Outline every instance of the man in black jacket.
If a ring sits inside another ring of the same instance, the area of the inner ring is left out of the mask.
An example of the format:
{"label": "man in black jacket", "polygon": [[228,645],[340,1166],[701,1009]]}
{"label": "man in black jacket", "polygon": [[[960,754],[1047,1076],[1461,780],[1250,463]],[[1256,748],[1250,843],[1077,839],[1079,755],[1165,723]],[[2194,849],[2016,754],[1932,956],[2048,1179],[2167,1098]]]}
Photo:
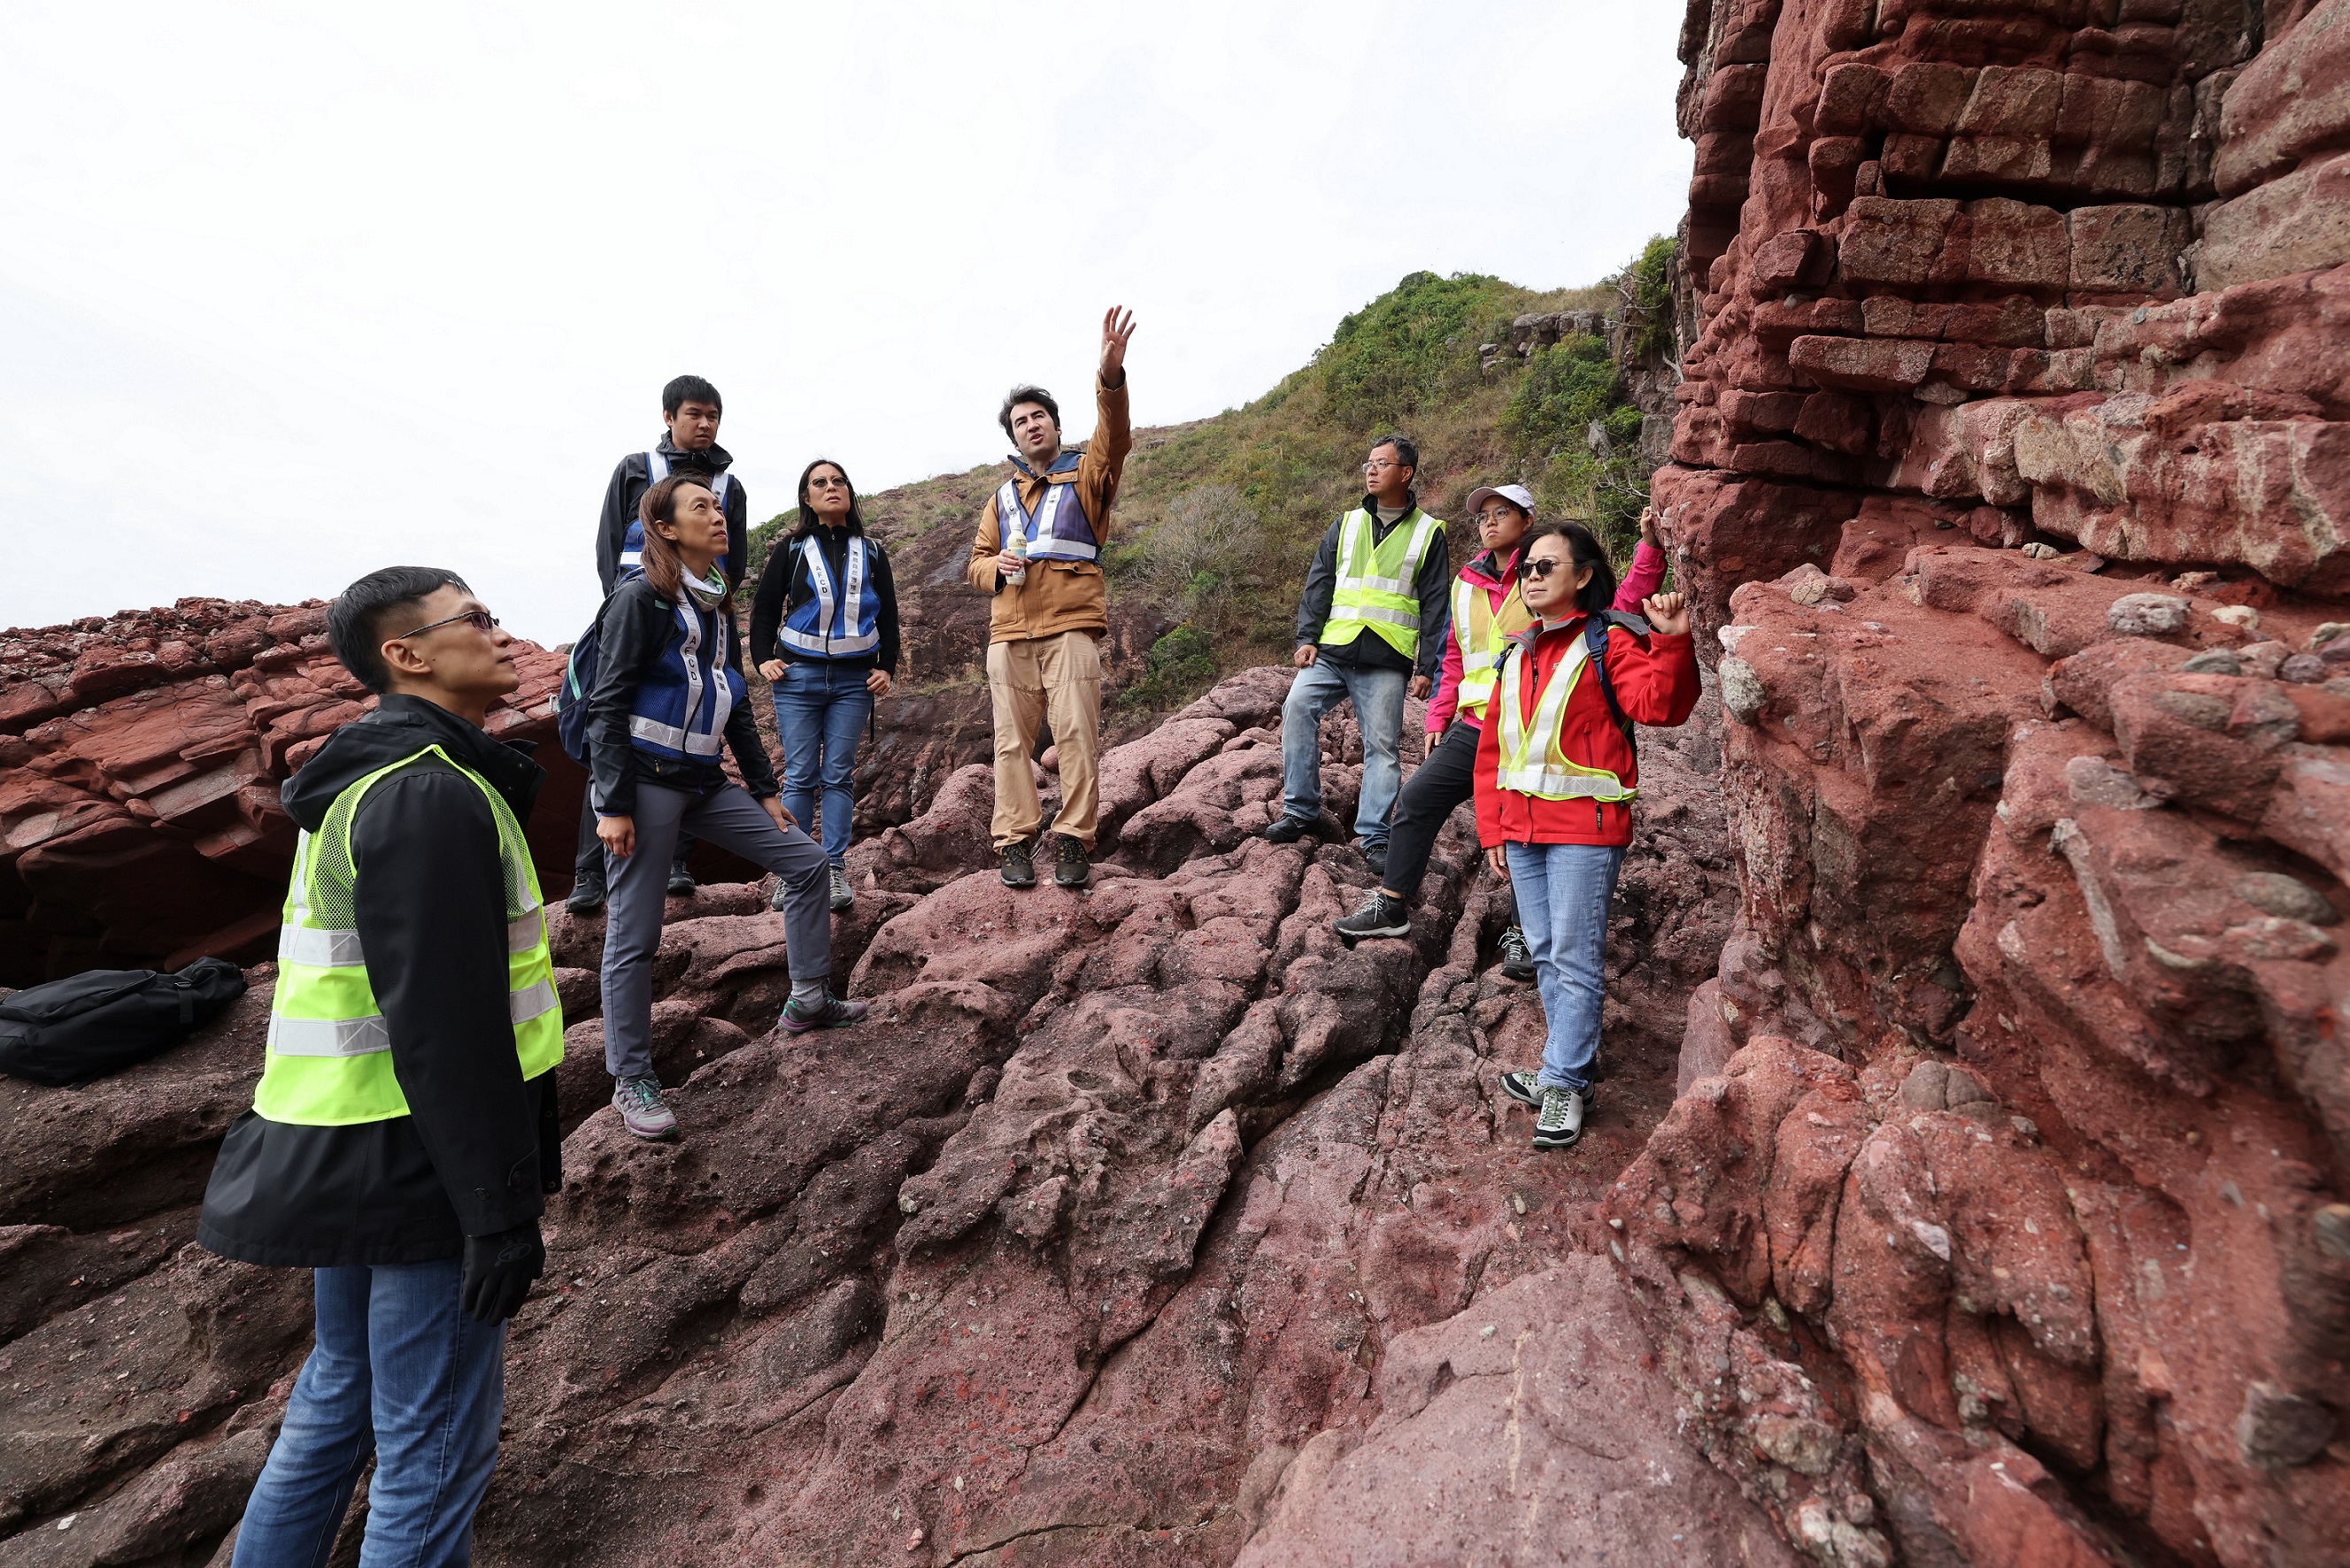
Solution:
{"label": "man in black jacket", "polygon": [[[712,384],[700,376],[683,375],[670,380],[661,393],[665,434],[651,450],[629,453],[615,467],[604,499],[597,539],[597,564],[602,593],[608,598],[622,573],[636,566],[640,547],[639,504],[653,482],[671,472],[710,474],[727,523],[728,555],[721,560],[739,567],[747,563],[747,498],[742,483],[731,473],[732,457],[715,440],[723,412],[720,395]],[[591,808],[583,803],[573,890],[567,906],[576,914],[594,914],[607,901],[606,866]],[[696,887],[688,865],[696,840],[689,834],[680,836],[666,889],[672,895],[691,894]]]}
{"label": "man in black jacket", "polygon": [[324,1562],[356,1481],[373,1453],[367,1556],[425,1565],[466,1562],[473,1514],[494,1464],[502,1408],[504,1325],[544,1266],[538,1219],[561,1177],[554,1082],[562,1033],[537,892],[520,828],[545,774],[521,750],[493,742],[481,727],[488,705],[517,686],[509,638],[453,573],[394,566],[355,582],[328,611],[329,639],[347,669],[382,697],[376,711],[338,730],[282,790],[303,836],[286,908],[265,1067],[254,1105],[228,1131],[204,1199],[197,1240],[215,1252],[257,1264],[316,1269],[316,1339],[235,1542],[237,1568]]}

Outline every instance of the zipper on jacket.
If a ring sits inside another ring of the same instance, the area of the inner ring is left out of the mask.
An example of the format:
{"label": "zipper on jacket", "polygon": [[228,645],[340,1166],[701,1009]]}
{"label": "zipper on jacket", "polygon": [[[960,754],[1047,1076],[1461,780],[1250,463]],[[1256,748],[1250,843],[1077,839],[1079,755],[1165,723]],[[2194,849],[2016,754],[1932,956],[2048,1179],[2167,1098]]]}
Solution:
{"label": "zipper on jacket", "polygon": [[1595,816],[1595,832],[1604,832],[1604,815],[1599,802],[1595,799],[1593,803]]}

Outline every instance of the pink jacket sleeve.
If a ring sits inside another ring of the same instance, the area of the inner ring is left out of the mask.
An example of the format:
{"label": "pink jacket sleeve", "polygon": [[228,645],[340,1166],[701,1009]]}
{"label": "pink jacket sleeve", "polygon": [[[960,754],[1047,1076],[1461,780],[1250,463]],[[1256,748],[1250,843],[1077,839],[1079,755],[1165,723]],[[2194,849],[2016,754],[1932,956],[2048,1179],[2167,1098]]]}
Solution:
{"label": "pink jacket sleeve", "polygon": [[1665,553],[1643,540],[1637,547],[1632,564],[1621,583],[1612,607],[1620,611],[1638,613],[1644,600],[1657,592],[1663,581],[1667,564]]}
{"label": "pink jacket sleeve", "polygon": [[1455,629],[1448,625],[1446,642],[1436,688],[1428,705],[1424,724],[1425,732],[1432,737],[1449,726],[1458,709],[1458,691],[1463,669],[1463,661]]}

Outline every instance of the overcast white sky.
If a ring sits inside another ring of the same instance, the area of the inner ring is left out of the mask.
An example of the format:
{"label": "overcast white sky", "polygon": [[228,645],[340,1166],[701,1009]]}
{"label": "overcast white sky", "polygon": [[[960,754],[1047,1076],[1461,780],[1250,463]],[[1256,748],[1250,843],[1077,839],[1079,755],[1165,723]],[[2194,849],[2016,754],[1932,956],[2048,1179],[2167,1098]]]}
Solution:
{"label": "overcast white sky", "polygon": [[0,626],[41,625],[199,594],[280,601],[330,595],[359,573],[397,560],[457,568],[524,635],[567,641],[597,604],[591,528],[613,462],[659,437],[659,387],[686,369],[713,379],[754,518],[785,509],[801,464],[827,452],[868,491],[1000,457],[994,408],[1007,384],[1030,378],[1061,392],[1078,436],[1102,309],[1121,301],[1140,319],[1129,362],[1139,424],[1191,419],[1249,400],[1311,357],[1338,318],[1416,269],[1486,271],[1536,288],[1593,282],[1679,220],[1690,161],[1672,126],[1679,7],[1653,0],[1187,0],[1183,5],[775,4],[117,4],[9,0],[0,14],[0,504],[8,538]]}

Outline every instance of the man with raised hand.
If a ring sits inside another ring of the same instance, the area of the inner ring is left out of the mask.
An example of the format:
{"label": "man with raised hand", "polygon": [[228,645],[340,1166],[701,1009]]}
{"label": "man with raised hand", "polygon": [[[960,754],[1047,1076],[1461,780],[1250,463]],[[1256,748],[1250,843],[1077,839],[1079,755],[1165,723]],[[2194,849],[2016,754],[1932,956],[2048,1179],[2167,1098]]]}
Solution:
{"label": "man with raised hand", "polygon": [[203,1201],[197,1240],[214,1252],[255,1264],[314,1269],[316,1336],[235,1539],[234,1568],[324,1563],[359,1475],[374,1458],[362,1561],[438,1565],[469,1562],[473,1517],[496,1462],[506,1325],[545,1264],[538,1220],[561,1175],[554,1069],[563,1057],[563,1027],[536,878],[522,828],[545,774],[523,750],[493,741],[482,727],[488,706],[517,687],[511,638],[452,572],[391,566],[354,582],[328,609],[328,632],[338,659],[381,699],[376,711],[341,727],[282,789],[285,806],[301,831],[285,911],[264,1063],[253,1106],[227,1132]]}
{"label": "man with raised hand", "polygon": [[1416,445],[1398,433],[1375,440],[1363,467],[1367,491],[1360,504],[1328,526],[1300,598],[1294,681],[1283,711],[1284,810],[1259,836],[1274,843],[1293,843],[1312,830],[1321,813],[1319,722],[1340,701],[1352,702],[1362,735],[1364,763],[1355,830],[1372,874],[1384,876],[1390,815],[1399,787],[1399,742],[1405,698],[1428,695],[1442,653],[1449,621],[1451,573],[1443,523],[1419,510],[1412,486],[1418,461]]}
{"label": "man with raised hand", "polygon": [[1101,670],[1097,643],[1107,632],[1106,593],[1099,558],[1131,437],[1124,357],[1135,327],[1132,314],[1113,306],[1103,320],[1097,386],[1097,424],[1083,452],[1063,452],[1058,404],[1043,388],[1023,384],[1005,396],[998,421],[1015,446],[1013,474],[985,504],[967,565],[971,586],[993,597],[987,667],[993,701],[995,800],[991,830],[1004,885],[1023,888],[1035,886],[1034,852],[1043,816],[1030,761],[1040,721],[1049,721],[1056,750],[1062,801],[1055,819],[1055,883],[1066,888],[1086,886],[1097,827],[1097,774]]}
{"label": "man with raised hand", "polygon": [[[730,552],[719,561],[722,571],[731,558],[739,572],[747,563],[747,499],[743,485],[731,475],[731,455],[715,442],[723,410],[720,393],[709,380],[696,375],[681,375],[662,389],[664,434],[651,450],[629,453],[615,467],[604,499],[597,539],[597,564],[602,593],[608,598],[621,575],[639,567],[642,547],[641,501],[653,483],[673,472],[708,475],[726,521]],[[603,909],[608,898],[606,863],[592,808],[583,800],[573,889],[566,904],[574,914],[591,915]],[[696,839],[682,833],[674,851],[666,891],[675,897],[692,893],[696,886],[688,865]]]}

